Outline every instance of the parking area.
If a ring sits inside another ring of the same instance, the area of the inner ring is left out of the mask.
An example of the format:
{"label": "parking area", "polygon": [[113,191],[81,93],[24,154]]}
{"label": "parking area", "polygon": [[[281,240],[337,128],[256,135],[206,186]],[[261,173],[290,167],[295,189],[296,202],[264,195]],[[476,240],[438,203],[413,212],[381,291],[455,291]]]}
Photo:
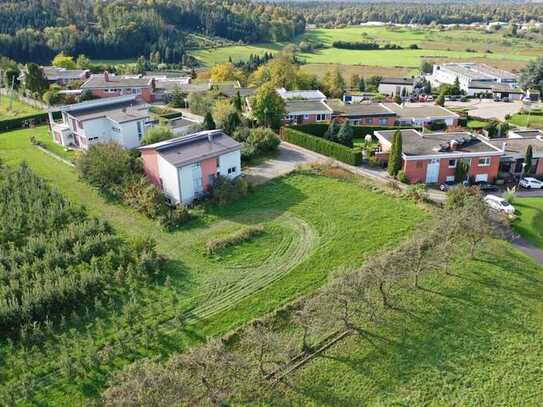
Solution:
{"label": "parking area", "polygon": [[[468,109],[468,114],[474,116],[486,119],[490,119],[505,120],[505,116],[517,113],[522,109],[523,105],[522,101],[502,102],[498,102],[488,99],[470,99],[466,102],[454,101],[450,101],[446,102],[445,107],[448,108],[455,107]],[[535,108],[535,105],[531,106]]]}

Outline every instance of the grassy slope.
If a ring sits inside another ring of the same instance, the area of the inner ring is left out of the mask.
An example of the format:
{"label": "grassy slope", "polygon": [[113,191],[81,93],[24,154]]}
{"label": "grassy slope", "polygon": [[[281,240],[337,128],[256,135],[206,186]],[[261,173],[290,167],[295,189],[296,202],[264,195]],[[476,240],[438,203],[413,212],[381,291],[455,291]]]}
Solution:
{"label": "grassy slope", "polygon": [[[396,29],[390,29],[382,27],[348,27],[340,29],[321,29],[309,30],[295,41],[311,40],[330,46],[335,41],[375,41],[382,44],[393,43],[407,47],[412,44],[416,44],[422,49],[416,50],[389,50],[381,51],[347,50],[328,48],[299,55],[309,64],[324,64],[337,63],[348,65],[382,66],[391,69],[398,67],[404,68],[418,68],[422,59],[442,60],[475,59],[511,69],[520,67],[527,61],[540,54],[543,49],[539,44],[522,39],[505,38],[502,33],[488,33],[461,30],[451,31]],[[213,50],[192,51],[192,53],[203,61],[207,66],[227,61],[230,56],[235,61],[241,59],[246,60],[251,53],[256,54],[277,50],[281,44],[258,44],[249,46],[236,46],[220,48]],[[467,49],[474,51],[467,53]]]}
{"label": "grassy slope", "polygon": [[[295,175],[278,180],[261,187],[249,197],[222,210],[216,210],[184,229],[173,233],[162,232],[156,224],[126,208],[105,202],[95,191],[79,181],[75,172],[64,164],[46,156],[29,143],[30,136],[44,130],[34,129],[0,134],[0,156],[10,165],[25,159],[37,173],[56,185],[69,199],[84,204],[91,213],[109,221],[123,236],[150,236],[156,239],[159,251],[168,256],[168,285],[162,279],[156,283],[137,287],[136,322],[131,324],[121,317],[122,311],[100,315],[100,319],[105,325],[103,334],[97,334],[93,316],[79,325],[59,343],[50,337],[46,350],[27,351],[19,349],[14,352],[0,345],[0,356],[4,361],[0,368],[0,378],[17,388],[23,371],[31,371],[33,376],[39,375],[39,383],[48,383],[49,387],[39,387],[35,398],[50,403],[72,405],[99,394],[109,374],[132,360],[146,356],[163,355],[178,351],[208,335],[221,334],[249,320],[262,315],[322,284],[332,269],[360,264],[365,257],[380,247],[399,240],[424,216],[421,210],[412,204],[367,191],[350,183],[313,175]],[[121,340],[129,349],[98,369],[81,369],[80,375],[72,377],[48,373],[58,366],[61,352],[85,357],[98,344],[108,344]],[[243,224],[262,223],[267,231],[261,238],[224,252],[220,258],[209,258],[203,254],[205,242],[211,237],[231,233]],[[172,317],[192,309],[186,316],[192,321],[186,329],[180,329]],[[157,335],[143,342],[136,335],[142,331],[154,331]],[[24,352],[31,366],[26,367],[21,360]],[[88,333],[80,326],[89,323]],[[335,197],[333,205],[328,203],[331,195]],[[157,327],[157,319],[166,321]]]}
{"label": "grassy slope", "polygon": [[433,406],[454,405],[513,405],[534,406],[543,404],[541,364],[543,357],[543,269],[505,243],[493,242],[472,261],[464,260],[457,265],[452,276],[437,275],[424,281],[425,291],[401,293],[403,311],[391,313],[384,326],[371,328],[373,345],[358,337],[351,337],[297,373],[287,405],[349,406],[372,405],[429,405]]}
{"label": "grassy slope", "polygon": [[532,243],[542,249],[543,249],[543,197],[516,198],[515,207],[517,208],[519,217],[514,224],[515,230]]}
{"label": "grassy slope", "polygon": [[33,107],[17,100],[13,100],[12,108],[13,109],[9,110],[10,104],[10,99],[6,96],[2,95],[0,98],[0,120],[9,119],[17,117],[22,116],[39,113],[41,111]]}

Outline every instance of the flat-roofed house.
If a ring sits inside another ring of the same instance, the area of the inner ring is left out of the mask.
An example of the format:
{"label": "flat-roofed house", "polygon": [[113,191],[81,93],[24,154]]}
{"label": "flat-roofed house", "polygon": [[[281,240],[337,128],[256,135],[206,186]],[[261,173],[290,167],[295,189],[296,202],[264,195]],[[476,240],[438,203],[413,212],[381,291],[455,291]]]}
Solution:
{"label": "flat-roofed house", "polygon": [[43,74],[47,81],[51,83],[56,83],[60,85],[65,85],[69,83],[75,81],[82,81],[86,80],[89,76],[90,71],[87,69],[68,69],[59,67],[51,66],[43,66],[42,69]]}
{"label": "flat-roofed house", "polygon": [[93,96],[101,98],[113,97],[127,95],[132,95],[149,103],[154,102],[155,83],[155,79],[150,77],[145,77],[141,75],[130,76],[126,75],[117,76],[106,71],[102,74],[91,75],[87,81],[81,87],[82,90],[88,90],[92,92]]}
{"label": "flat-roofed house", "polygon": [[[450,133],[422,133],[414,129],[401,130],[402,138],[402,168],[410,183],[419,183],[433,184],[454,180],[456,166],[461,160],[469,164],[469,175],[476,181],[494,182],[497,176],[501,158],[503,151],[482,138],[466,132]],[[380,150],[377,154],[380,160],[387,163],[395,131],[374,131],[380,145]]]}
{"label": "flat-roofed house", "polygon": [[447,126],[456,126],[458,123],[459,115],[443,107],[426,103],[412,103],[404,105],[400,105],[395,103],[383,103],[384,106],[396,113],[398,125],[426,126],[436,121],[444,121]]}
{"label": "flat-roofed house", "polygon": [[[543,176],[543,132],[537,129],[517,130],[509,131],[508,138],[501,138],[487,139],[489,143],[503,150],[503,154],[500,164],[500,173],[507,174],[522,175],[525,171],[527,175]],[[533,156],[532,164],[530,169],[526,170],[523,166],[528,146],[532,146]]]}
{"label": "flat-roofed house", "polygon": [[406,96],[410,95],[413,91],[415,84],[415,78],[409,77],[396,77],[394,78],[391,77],[387,78],[382,78],[379,84],[378,89],[379,93],[383,95],[396,97],[397,96]]}
{"label": "flat-roofed house", "polygon": [[458,78],[460,88],[469,95],[473,95],[473,91],[469,91],[471,86],[480,86],[485,83],[492,84],[501,84],[513,87],[517,86],[519,77],[515,74],[489,66],[485,64],[475,63],[449,63],[445,64],[433,65],[432,81],[434,85],[447,84],[453,85]]}
{"label": "flat-roofed house", "polygon": [[[66,147],[71,147],[86,150],[93,144],[100,143],[115,142],[126,148],[138,148],[148,126],[147,123],[150,118],[148,105],[137,101],[134,95],[88,101],[49,110],[49,124],[55,142]],[[53,111],[60,111],[63,119],[56,123],[53,117]]]}
{"label": "flat-roofed house", "polygon": [[332,99],[327,101],[327,105],[333,110],[332,117],[333,118],[340,122],[347,120],[353,125],[369,125],[392,126],[396,123],[397,114],[382,103],[345,103],[337,99]]}
{"label": "flat-roofed house", "polygon": [[212,185],[218,175],[232,179],[241,174],[241,145],[221,130],[211,130],[200,132],[145,146],[138,148],[141,152],[144,165],[144,172],[151,182],[161,189],[167,198],[173,203],[189,203],[206,192]]}

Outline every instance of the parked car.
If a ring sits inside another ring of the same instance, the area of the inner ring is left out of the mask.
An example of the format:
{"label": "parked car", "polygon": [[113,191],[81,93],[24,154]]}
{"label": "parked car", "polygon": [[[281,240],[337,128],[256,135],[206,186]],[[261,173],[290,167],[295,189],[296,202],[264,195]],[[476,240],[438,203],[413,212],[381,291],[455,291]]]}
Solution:
{"label": "parked car", "polygon": [[431,102],[429,101],[434,101],[434,97],[431,95],[430,94],[427,98],[427,101]]}
{"label": "parked car", "polygon": [[495,191],[497,190],[497,186],[493,184],[489,183],[485,181],[479,181],[474,183],[475,186],[480,187],[478,188],[482,191]]}
{"label": "parked car", "polygon": [[461,183],[458,183],[454,181],[446,181],[441,184],[440,183],[439,189],[444,192],[446,192],[453,188],[455,188],[461,186],[467,187],[469,182],[465,181]]}
{"label": "parked car", "polygon": [[537,178],[529,177],[525,177],[520,180],[519,185],[524,188],[529,189],[543,189],[543,182],[536,179]]}
{"label": "parked car", "polygon": [[491,209],[508,214],[515,214],[515,209],[513,205],[512,205],[504,199],[495,195],[487,195],[483,198],[485,202]]}

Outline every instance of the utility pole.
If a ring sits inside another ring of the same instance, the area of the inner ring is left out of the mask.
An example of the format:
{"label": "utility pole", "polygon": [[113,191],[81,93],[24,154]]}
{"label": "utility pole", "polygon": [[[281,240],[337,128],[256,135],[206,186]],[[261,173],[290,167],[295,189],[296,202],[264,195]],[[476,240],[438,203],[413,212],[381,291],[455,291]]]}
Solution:
{"label": "utility pole", "polygon": [[11,90],[10,105],[9,110],[11,111],[13,106],[14,90],[15,75],[13,76],[12,77]]}

